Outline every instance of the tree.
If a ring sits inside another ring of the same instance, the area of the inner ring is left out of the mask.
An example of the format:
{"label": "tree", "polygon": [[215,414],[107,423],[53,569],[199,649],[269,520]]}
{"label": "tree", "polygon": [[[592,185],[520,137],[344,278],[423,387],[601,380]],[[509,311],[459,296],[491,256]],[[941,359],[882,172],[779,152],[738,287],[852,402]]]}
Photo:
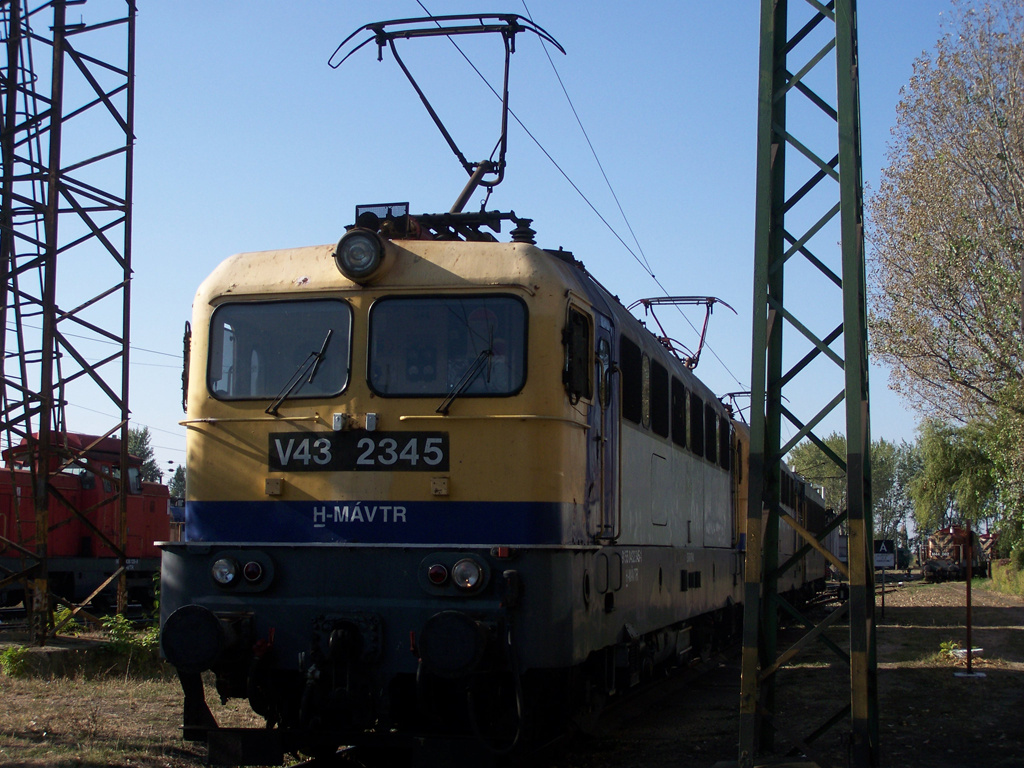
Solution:
{"label": "tree", "polygon": [[975,523],[999,516],[1000,506],[994,465],[989,457],[990,443],[993,434],[990,426],[978,421],[960,427],[929,419],[921,426],[921,470],[910,484],[917,524],[923,530],[933,530],[968,521]]}
{"label": "tree", "polygon": [[987,451],[992,463],[992,470],[998,498],[1000,515],[998,522],[1000,537],[1000,548],[1004,553],[1013,550],[1024,551],[1024,385],[1019,383],[1007,386],[1000,394],[996,415],[988,432]]}
{"label": "tree", "polygon": [[[917,446],[904,441],[898,444],[881,439],[872,442],[870,451],[872,507],[875,539],[895,539],[900,529],[905,528],[913,508],[909,492],[910,481],[920,469],[920,459]],[[788,461],[793,470],[811,482],[822,487],[826,506],[839,511],[846,509],[847,488],[845,475],[826,453],[813,443],[805,441],[794,448],[789,454]],[[832,433],[823,440],[826,446],[840,458],[846,458],[846,439],[842,434]]]}
{"label": "tree", "polygon": [[163,475],[157,463],[151,443],[151,437],[148,427],[128,428],[128,447],[129,453],[142,459],[142,463],[140,475],[143,481],[161,482]]}
{"label": "tree", "polygon": [[[845,474],[822,449],[808,440],[797,445],[787,456],[789,466],[797,473],[812,483],[821,487],[826,507],[839,511],[846,509],[847,487]],[[846,458],[846,437],[838,433],[832,433],[822,440],[826,446],[840,458]]]}
{"label": "tree", "polygon": [[169,484],[169,493],[172,498],[184,498],[186,489],[186,471],[184,465],[178,465],[175,470]]}
{"label": "tree", "polygon": [[871,467],[872,498],[874,521],[874,538],[879,539],[905,539],[909,521],[912,517],[914,509],[910,489],[911,481],[921,470],[921,460],[918,445],[901,441],[898,445],[882,439],[871,445]]}
{"label": "tree", "polygon": [[960,422],[994,415],[1001,390],[1024,375],[1024,268],[1024,11],[1016,0],[998,0],[975,10],[955,2],[950,31],[938,42],[935,52],[917,59],[910,83],[903,89],[886,168],[877,193],[869,200],[872,290],[870,298],[873,354],[891,367],[890,386],[926,413]]}

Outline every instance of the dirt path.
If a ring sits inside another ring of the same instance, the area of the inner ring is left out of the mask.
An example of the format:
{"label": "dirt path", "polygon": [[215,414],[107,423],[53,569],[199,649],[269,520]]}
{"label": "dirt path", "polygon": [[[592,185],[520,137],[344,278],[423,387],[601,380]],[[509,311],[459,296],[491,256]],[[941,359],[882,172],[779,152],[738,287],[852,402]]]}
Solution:
{"label": "dirt path", "polygon": [[[885,596],[885,611],[876,608],[880,763],[883,768],[1005,768],[1024,766],[1024,600],[981,589],[972,590],[974,646],[985,650],[972,666],[985,677],[957,677],[966,669],[939,655],[942,642],[966,643],[965,584],[957,583],[929,585],[909,583],[901,587],[891,585]],[[734,657],[706,676],[606,730],[595,743],[580,746],[556,761],[557,768],[623,768],[642,765],[651,768],[708,768],[719,761],[736,761],[738,753],[739,660]],[[804,734],[849,700],[848,666],[836,663],[835,654],[819,645],[800,657],[800,663],[779,679],[777,708],[784,723],[800,722]],[[841,734],[829,732],[816,744],[837,767],[847,764]],[[848,626],[838,627],[829,634],[838,646],[848,650]]]}
{"label": "dirt path", "polygon": [[885,613],[878,627],[879,706],[882,749],[890,766],[920,766],[929,768],[1006,767],[1024,765],[1024,622],[1024,600],[985,590],[972,589],[972,647],[982,649],[982,655],[972,661],[972,672],[985,676],[965,677],[966,663],[952,667],[934,656],[943,642],[953,642],[966,649],[966,587],[962,582],[911,587],[887,595]]}

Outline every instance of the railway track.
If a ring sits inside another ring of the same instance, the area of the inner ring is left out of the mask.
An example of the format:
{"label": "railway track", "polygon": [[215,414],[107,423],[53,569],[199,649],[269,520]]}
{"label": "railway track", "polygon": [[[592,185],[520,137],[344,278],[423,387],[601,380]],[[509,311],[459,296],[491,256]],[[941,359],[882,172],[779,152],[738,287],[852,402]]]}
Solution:
{"label": "railway track", "polygon": [[[369,751],[356,747],[344,747],[335,755],[306,760],[292,764],[292,768],[405,768],[448,768],[453,765],[472,765],[477,768],[552,768],[613,765],[606,762],[609,741],[643,743],[649,712],[673,707],[696,685],[703,691],[717,687],[733,710],[737,708],[739,692],[739,645],[708,658],[674,669],[611,699],[598,716],[584,731],[578,728],[556,736],[526,752],[509,755],[494,754],[473,741],[435,741],[408,748]],[[624,765],[644,764],[640,763],[620,763]]]}
{"label": "railway track", "polygon": [[[27,627],[27,613],[25,607],[19,606],[0,608],[0,633],[5,629],[23,629]],[[153,622],[153,618],[147,615],[148,609],[139,603],[131,603],[127,606],[126,617],[134,623],[141,625]],[[93,615],[101,618],[113,614],[113,610],[88,607],[87,610]]]}

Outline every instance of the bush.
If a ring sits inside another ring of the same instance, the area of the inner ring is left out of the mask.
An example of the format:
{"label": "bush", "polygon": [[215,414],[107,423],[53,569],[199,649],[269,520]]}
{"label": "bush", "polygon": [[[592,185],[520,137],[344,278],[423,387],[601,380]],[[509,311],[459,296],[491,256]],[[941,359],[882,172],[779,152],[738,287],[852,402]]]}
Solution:
{"label": "bush", "polygon": [[1011,551],[1010,564],[1017,572],[1024,571],[1024,546],[1018,546]]}
{"label": "bush", "polygon": [[158,627],[151,627],[141,631],[136,629],[132,622],[118,613],[103,620],[103,624],[110,639],[108,644],[111,648],[119,653],[129,655],[134,653],[151,654],[158,646]]}
{"label": "bush", "polygon": [[1024,597],[1024,573],[1021,569],[1014,566],[1013,558],[997,560],[992,563],[992,584],[995,589],[1000,592]]}
{"label": "bush", "polygon": [[0,654],[0,669],[6,675],[13,677],[23,676],[27,672],[28,666],[28,657],[29,649],[23,646],[16,645],[5,648]]}
{"label": "bush", "polygon": [[115,670],[126,675],[130,673],[137,676],[162,676],[168,673],[168,666],[159,656],[159,627],[153,626],[142,629],[136,629],[132,622],[121,615],[115,615],[104,619],[104,625],[109,639],[105,646],[107,660],[112,663],[107,672]]}

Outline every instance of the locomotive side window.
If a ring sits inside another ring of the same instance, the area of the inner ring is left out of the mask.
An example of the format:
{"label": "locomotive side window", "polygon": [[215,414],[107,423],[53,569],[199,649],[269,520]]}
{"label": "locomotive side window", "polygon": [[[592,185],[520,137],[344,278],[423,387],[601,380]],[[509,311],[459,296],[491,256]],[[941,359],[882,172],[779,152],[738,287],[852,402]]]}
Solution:
{"label": "locomotive side window", "polygon": [[704,404],[702,399],[694,393],[690,391],[689,396],[690,414],[690,446],[692,451],[698,456],[704,456],[704,451],[705,438],[704,431]]}
{"label": "locomotive side window", "polygon": [[[525,304],[514,296],[489,295],[485,296],[443,296],[389,297],[380,299],[371,307],[369,321],[368,383],[376,394],[387,397],[445,397],[457,389],[459,396],[514,395],[523,388],[526,373],[527,315]],[[589,381],[589,356],[583,373]]]}
{"label": "locomotive side window", "polygon": [[717,416],[713,408],[710,404],[706,404],[704,421],[705,427],[705,457],[714,464],[717,460],[717,445],[718,441]]}
{"label": "locomotive side window", "polygon": [[686,413],[686,389],[680,380],[673,377],[671,381],[671,431],[673,443],[685,448],[687,443],[686,432],[687,428]]}
{"label": "locomotive side window", "polygon": [[663,437],[669,437],[669,379],[667,369],[656,361],[651,361],[650,384],[651,418],[651,427],[653,432]]}
{"label": "locomotive side window", "polygon": [[598,382],[600,402],[602,408],[607,408],[610,402],[610,391],[611,357],[610,346],[607,339],[601,338],[598,343],[597,360],[599,381]]}
{"label": "locomotive side window", "polygon": [[650,428],[651,420],[650,385],[650,360],[647,354],[643,354],[641,363],[642,423],[645,428]]}
{"label": "locomotive side window", "polygon": [[219,306],[214,312],[211,321],[207,382],[209,390],[217,399],[228,400],[275,398],[288,389],[295,377],[300,377],[288,394],[291,398],[325,397],[340,394],[348,384],[350,349],[351,309],[347,303],[331,299],[294,301],[230,303]]}
{"label": "locomotive side window", "polygon": [[565,359],[562,376],[564,385],[573,403],[578,402],[581,398],[590,399],[593,393],[590,360],[590,351],[592,347],[590,318],[585,314],[570,307],[568,314],[566,327],[562,331],[562,338],[565,351]]}
{"label": "locomotive side window", "polygon": [[622,417],[634,423],[640,424],[643,416],[643,405],[642,354],[639,346],[624,336],[620,336],[620,356],[622,400]]}
{"label": "locomotive side window", "polygon": [[142,492],[142,482],[140,468],[130,467],[128,471],[129,475],[129,493],[138,494]]}
{"label": "locomotive side window", "polygon": [[730,444],[730,424],[728,419],[724,416],[719,416],[719,439],[718,462],[720,467],[726,470],[730,470],[730,461],[731,457]]}

